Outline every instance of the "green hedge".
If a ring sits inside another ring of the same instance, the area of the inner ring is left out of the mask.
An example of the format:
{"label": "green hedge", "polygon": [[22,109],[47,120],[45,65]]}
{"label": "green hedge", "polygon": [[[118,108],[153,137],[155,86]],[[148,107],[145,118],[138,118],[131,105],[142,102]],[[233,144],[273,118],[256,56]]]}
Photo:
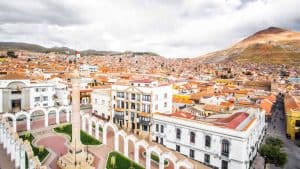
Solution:
{"label": "green hedge", "polygon": [[[101,143],[101,142],[85,132],[81,130],[80,137],[82,144],[87,145],[100,145]],[[62,126],[61,126],[54,128],[54,131],[60,133],[67,134],[72,140],[72,125],[70,124]]]}
{"label": "green hedge", "polygon": [[23,140],[27,140],[29,141],[33,151],[34,155],[34,156],[38,156],[39,160],[42,161],[46,158],[49,153],[47,149],[43,149],[45,150],[41,152],[38,147],[33,146],[32,141],[34,140],[34,136],[30,133],[27,138],[26,135],[27,134],[25,134],[19,137],[23,139]]}
{"label": "green hedge", "polygon": [[[155,154],[152,153],[151,155],[151,159],[158,163],[159,163],[159,157]],[[168,165],[168,161],[166,159],[164,162],[164,165]],[[146,152],[143,152],[144,156],[146,156]]]}
{"label": "green hedge", "polygon": [[[133,161],[121,154],[117,152],[114,151],[110,153],[107,161],[106,168],[109,169],[131,169],[129,168],[136,169],[144,169],[143,167]],[[116,158],[115,159],[115,166],[112,165],[112,157]]]}

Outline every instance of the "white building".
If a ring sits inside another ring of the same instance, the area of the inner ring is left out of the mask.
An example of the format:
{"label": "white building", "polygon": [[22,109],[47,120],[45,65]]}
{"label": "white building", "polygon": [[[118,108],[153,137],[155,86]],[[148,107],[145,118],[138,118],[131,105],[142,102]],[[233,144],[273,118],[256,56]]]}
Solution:
{"label": "white building", "polygon": [[213,167],[216,167],[222,169],[246,169],[250,168],[251,162],[255,156],[262,141],[265,131],[265,113],[260,111],[259,109],[251,108],[246,109],[242,109],[234,112],[226,117],[223,115],[218,118],[215,117],[210,119],[198,119],[190,114],[177,112],[167,116],[163,114],[154,114],[153,116],[152,139],[162,144],[171,149],[179,152],[195,160]]}
{"label": "white building", "polygon": [[168,113],[168,114],[172,112],[172,89],[171,85],[161,85],[156,81],[146,79],[144,80],[139,80],[131,81],[130,84],[124,85],[112,85],[112,111],[114,123],[115,123],[128,130],[130,130],[138,134],[149,135],[151,115],[155,112]]}
{"label": "white building", "polygon": [[53,97],[55,94],[55,85],[47,83],[30,83],[30,79],[9,78],[8,79],[9,75],[6,76],[8,77],[0,79],[0,100],[2,100],[0,107],[0,112],[16,112],[22,110],[27,110],[32,109],[35,107],[49,107],[54,106],[54,102]]}
{"label": "white building", "polygon": [[98,66],[97,65],[93,65],[83,64],[81,65],[80,66],[79,71],[82,72],[91,72],[89,73],[97,72],[98,68]]}
{"label": "white building", "polygon": [[92,108],[92,112],[98,115],[107,119],[109,119],[111,116],[111,88],[104,88],[102,89],[94,89],[92,93],[91,92]]}

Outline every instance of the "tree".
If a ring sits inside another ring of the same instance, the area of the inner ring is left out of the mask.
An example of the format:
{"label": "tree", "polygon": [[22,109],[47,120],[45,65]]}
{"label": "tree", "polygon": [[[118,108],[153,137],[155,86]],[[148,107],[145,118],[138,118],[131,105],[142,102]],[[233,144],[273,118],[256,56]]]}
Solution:
{"label": "tree", "polygon": [[265,162],[264,164],[264,168],[266,168],[266,164],[269,163],[274,164],[277,166],[283,167],[287,162],[287,154],[281,151],[281,149],[280,149],[283,145],[282,141],[280,139],[271,137],[269,137],[266,139],[266,143],[262,145],[261,146],[259,150],[260,155],[264,158]]}
{"label": "tree", "polygon": [[17,58],[17,56],[14,51],[7,51],[7,56],[13,58]]}

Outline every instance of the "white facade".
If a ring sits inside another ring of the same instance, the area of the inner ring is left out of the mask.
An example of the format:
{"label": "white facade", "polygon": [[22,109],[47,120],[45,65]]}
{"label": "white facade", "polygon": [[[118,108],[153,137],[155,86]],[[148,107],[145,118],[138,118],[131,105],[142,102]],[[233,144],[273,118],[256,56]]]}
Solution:
{"label": "white facade", "polygon": [[[169,148],[177,151],[193,159],[202,163],[205,163],[210,166],[221,168],[221,167],[232,169],[246,169],[250,168],[250,164],[256,154],[265,133],[265,117],[264,112],[262,112],[258,109],[250,108],[252,109],[242,110],[241,111],[249,113],[249,116],[237,127],[240,129],[232,129],[218,126],[205,122],[200,122],[197,120],[190,120],[176,117],[154,114],[153,118],[152,139],[164,145]],[[210,146],[206,146],[206,138],[210,139]],[[177,128],[180,130],[180,137],[178,138]],[[222,153],[223,149],[227,149],[226,153]],[[194,140],[192,140],[192,132],[194,136]]]}
{"label": "white facade", "polygon": [[2,100],[2,103],[0,105],[0,112],[16,112],[22,110],[27,110],[32,109],[36,107],[50,107],[54,106],[53,95],[54,97],[55,91],[55,85],[46,83],[30,83],[30,80],[26,79],[21,79],[17,80],[0,80],[0,100]]}
{"label": "white facade", "polygon": [[110,88],[106,88],[104,89],[94,89],[92,93],[91,92],[92,106],[92,112],[93,112],[98,115],[103,117],[107,118],[111,116],[111,103]]}
{"label": "white facade", "polygon": [[114,122],[120,125],[130,129],[135,129],[142,133],[142,131],[146,132],[150,130],[150,121],[152,113],[157,112],[170,114],[172,111],[172,89],[171,85],[159,85],[157,81],[142,80],[140,81],[136,81],[130,82],[130,85],[112,85],[112,106],[113,110],[112,111]]}

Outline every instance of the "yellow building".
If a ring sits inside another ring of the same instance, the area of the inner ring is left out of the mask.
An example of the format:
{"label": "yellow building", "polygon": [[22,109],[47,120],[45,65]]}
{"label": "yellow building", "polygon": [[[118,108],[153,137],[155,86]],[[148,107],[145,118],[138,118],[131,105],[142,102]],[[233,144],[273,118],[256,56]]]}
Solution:
{"label": "yellow building", "polygon": [[286,117],[286,128],[288,136],[290,136],[292,140],[299,140],[300,142],[300,103],[298,99],[295,96],[287,95],[286,94],[284,102]]}

